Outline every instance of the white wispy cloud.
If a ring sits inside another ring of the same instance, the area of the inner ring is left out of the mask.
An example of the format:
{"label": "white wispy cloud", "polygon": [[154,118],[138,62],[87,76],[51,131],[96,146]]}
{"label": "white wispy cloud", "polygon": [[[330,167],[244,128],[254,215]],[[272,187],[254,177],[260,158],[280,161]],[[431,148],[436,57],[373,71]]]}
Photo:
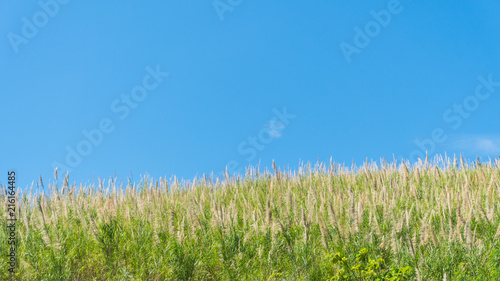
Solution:
{"label": "white wispy cloud", "polygon": [[269,134],[274,138],[280,138],[282,135],[282,131],[284,130],[285,126],[282,122],[275,120],[270,120],[266,125],[266,126],[269,130]]}
{"label": "white wispy cloud", "polygon": [[500,154],[500,136],[476,135],[468,135],[457,137],[452,139],[451,143],[452,143],[451,147],[458,150],[474,154],[487,155]]}
{"label": "white wispy cloud", "polygon": [[489,139],[481,138],[476,141],[476,146],[478,149],[479,150],[490,153],[500,153],[500,140],[498,139]]}

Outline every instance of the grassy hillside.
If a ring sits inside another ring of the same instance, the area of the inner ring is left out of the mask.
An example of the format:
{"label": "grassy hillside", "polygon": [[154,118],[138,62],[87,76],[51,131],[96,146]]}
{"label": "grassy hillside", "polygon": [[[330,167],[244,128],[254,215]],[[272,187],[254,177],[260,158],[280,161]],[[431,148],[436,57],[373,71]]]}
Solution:
{"label": "grassy hillside", "polygon": [[[35,196],[33,192],[20,196],[17,231],[18,252],[17,279],[22,280],[377,280],[498,280],[500,276],[500,172],[498,164],[465,163],[456,159],[438,159],[411,167],[398,163],[368,164],[351,172],[336,164],[300,167],[298,173],[248,170],[245,178],[224,179],[214,184],[205,179],[169,185],[166,180],[151,181],[146,179],[139,185],[117,186],[112,180],[94,187],[68,185],[68,179],[53,180],[49,185],[51,195]],[[0,278],[8,281],[7,249],[7,230],[0,233],[1,256]],[[6,206],[0,212],[5,226]]]}

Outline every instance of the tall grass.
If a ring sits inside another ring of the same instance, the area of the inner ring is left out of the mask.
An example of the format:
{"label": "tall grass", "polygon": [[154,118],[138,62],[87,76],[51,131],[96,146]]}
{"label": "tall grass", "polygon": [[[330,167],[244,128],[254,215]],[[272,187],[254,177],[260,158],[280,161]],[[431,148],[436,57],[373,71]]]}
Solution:
{"label": "tall grass", "polygon": [[[67,175],[59,185],[57,178],[49,184],[50,194],[35,194],[32,189],[18,198],[19,206],[17,239],[19,244],[17,274],[10,277],[7,268],[7,231],[0,232],[1,252],[0,278],[23,280],[376,280],[498,280],[500,276],[500,209],[499,163],[468,163],[464,160],[437,157],[431,161],[427,159],[412,166],[406,163],[367,163],[363,167],[349,169],[334,163],[301,166],[297,172],[275,170],[261,172],[256,169],[248,169],[245,177],[225,178],[214,182],[206,177],[183,183],[145,179],[139,184],[118,185],[112,180],[99,182],[98,187],[70,185]],[[6,208],[0,208],[0,216],[6,225]]]}

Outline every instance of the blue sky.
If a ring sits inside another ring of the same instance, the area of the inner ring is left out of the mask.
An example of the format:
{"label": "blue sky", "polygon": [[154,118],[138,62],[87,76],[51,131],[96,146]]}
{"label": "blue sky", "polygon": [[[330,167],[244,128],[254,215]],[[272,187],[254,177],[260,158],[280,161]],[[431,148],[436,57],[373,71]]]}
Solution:
{"label": "blue sky", "polygon": [[7,169],[17,169],[21,186],[29,185],[41,175],[48,179],[57,165],[61,174],[70,169],[70,182],[87,182],[99,178],[108,179],[116,174],[119,180],[133,175],[135,181],[146,173],[155,178],[176,176],[185,179],[222,171],[227,164],[234,172],[245,166],[259,164],[270,168],[273,158],[280,167],[297,168],[300,161],[334,161],[349,164],[353,161],[360,164],[367,158],[377,161],[394,156],[414,161],[427,150],[433,153],[462,153],[471,158],[478,154],[483,160],[500,156],[499,112],[500,100],[500,25],[498,18],[500,3],[493,1],[292,1],[280,2],[233,0],[201,1],[70,1],[43,0],[30,2],[0,1],[0,50],[1,54],[0,83],[1,102],[0,119],[0,182],[6,183]]}

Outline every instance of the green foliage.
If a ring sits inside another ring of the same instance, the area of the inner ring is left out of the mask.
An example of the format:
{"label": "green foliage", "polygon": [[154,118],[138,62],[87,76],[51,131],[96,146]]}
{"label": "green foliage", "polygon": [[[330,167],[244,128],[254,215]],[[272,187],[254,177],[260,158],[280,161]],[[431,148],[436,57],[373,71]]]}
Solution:
{"label": "green foliage", "polygon": [[411,266],[407,266],[400,268],[388,266],[386,260],[380,257],[372,259],[369,255],[367,248],[362,248],[357,254],[355,259],[350,259],[339,252],[327,255],[326,260],[334,265],[335,275],[328,279],[330,281],[345,280],[389,280],[393,281],[408,280],[413,276],[413,269]]}
{"label": "green foliage", "polygon": [[[500,207],[498,200],[500,193],[498,161],[494,166],[490,164],[472,166],[466,163],[460,168],[441,162],[439,166],[427,163],[411,168],[401,165],[366,166],[354,173],[336,165],[329,169],[302,167],[302,172],[294,175],[277,171],[273,173],[253,171],[252,176],[242,179],[232,178],[215,184],[210,180],[171,184],[161,179],[157,182],[146,179],[139,185],[129,185],[122,189],[116,187],[112,181],[107,188],[59,186],[57,182],[50,184],[50,195],[25,194],[19,199],[20,205],[16,232],[17,254],[16,275],[7,272],[8,233],[5,228],[0,233],[0,280],[342,280],[443,280],[446,275],[446,280],[500,280]],[[0,220],[6,225],[6,208],[0,208]]]}

